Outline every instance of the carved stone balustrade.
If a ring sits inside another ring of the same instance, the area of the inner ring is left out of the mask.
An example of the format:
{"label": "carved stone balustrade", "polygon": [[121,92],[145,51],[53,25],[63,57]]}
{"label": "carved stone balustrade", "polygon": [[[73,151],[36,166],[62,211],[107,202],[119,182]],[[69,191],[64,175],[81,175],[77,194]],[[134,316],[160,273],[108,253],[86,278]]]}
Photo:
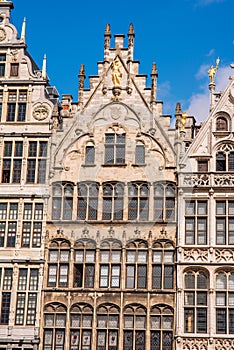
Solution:
{"label": "carved stone balustrade", "polygon": [[203,187],[205,186],[210,187],[214,187],[233,186],[234,184],[234,173],[187,173],[185,174],[180,174],[179,179],[180,177],[180,186],[185,187]]}

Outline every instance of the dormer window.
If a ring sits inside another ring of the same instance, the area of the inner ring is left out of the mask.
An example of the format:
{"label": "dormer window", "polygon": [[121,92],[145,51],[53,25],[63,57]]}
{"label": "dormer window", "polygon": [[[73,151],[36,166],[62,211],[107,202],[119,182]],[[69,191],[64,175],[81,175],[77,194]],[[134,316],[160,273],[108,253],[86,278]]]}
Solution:
{"label": "dormer window", "polygon": [[218,117],[216,120],[216,131],[227,131],[228,129],[227,119],[224,117]]}

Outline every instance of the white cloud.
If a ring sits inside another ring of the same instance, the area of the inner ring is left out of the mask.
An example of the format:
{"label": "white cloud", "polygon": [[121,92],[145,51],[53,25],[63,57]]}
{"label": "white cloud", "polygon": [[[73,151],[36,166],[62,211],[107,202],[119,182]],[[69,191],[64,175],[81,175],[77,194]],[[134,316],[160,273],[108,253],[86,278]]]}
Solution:
{"label": "white cloud", "polygon": [[197,5],[204,6],[217,3],[221,3],[225,1],[226,0],[199,0],[197,3]]}
{"label": "white cloud", "polygon": [[163,99],[168,97],[168,95],[169,97],[171,93],[171,89],[170,82],[168,81],[167,81],[160,83],[158,86],[158,92],[160,96],[160,99]]}
{"label": "white cloud", "polygon": [[[207,79],[206,84],[203,85],[200,93],[194,93],[189,100],[189,104],[188,111],[189,114],[194,116],[198,123],[205,120],[209,116],[210,95],[208,86],[209,82],[207,72],[209,66],[203,65],[199,69],[198,73],[196,75],[196,79],[203,79],[206,75]],[[229,81],[229,77],[231,74],[231,69],[228,65],[220,68],[217,72],[215,80],[216,86],[216,91],[218,92],[223,91],[226,87]]]}
{"label": "white cloud", "polygon": [[212,49],[206,54],[207,57],[214,56],[212,55],[216,52],[214,51],[216,50]]}

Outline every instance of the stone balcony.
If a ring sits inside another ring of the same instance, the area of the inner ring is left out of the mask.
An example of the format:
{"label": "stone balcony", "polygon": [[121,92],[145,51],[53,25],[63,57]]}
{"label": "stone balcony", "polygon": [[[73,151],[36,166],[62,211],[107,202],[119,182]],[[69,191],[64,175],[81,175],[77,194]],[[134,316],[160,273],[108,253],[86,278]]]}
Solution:
{"label": "stone balcony", "polygon": [[226,187],[233,186],[234,184],[234,173],[216,173],[218,172],[213,173],[209,172],[211,173],[188,173],[180,174],[179,177],[179,186],[182,187],[205,187],[203,186],[212,187],[221,187],[225,186]]}

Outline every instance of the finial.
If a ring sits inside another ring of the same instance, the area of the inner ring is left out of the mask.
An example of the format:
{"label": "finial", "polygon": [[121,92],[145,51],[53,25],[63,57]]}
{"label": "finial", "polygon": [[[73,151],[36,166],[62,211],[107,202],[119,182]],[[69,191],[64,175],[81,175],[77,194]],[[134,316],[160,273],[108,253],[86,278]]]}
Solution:
{"label": "finial", "polygon": [[135,35],[134,32],[134,28],[132,23],[130,23],[129,28],[128,35]]}
{"label": "finial", "polygon": [[80,67],[79,76],[82,75],[86,76],[85,75],[85,71],[84,64],[81,64]]}
{"label": "finial", "polygon": [[208,71],[208,75],[210,79],[210,84],[214,84],[214,80],[216,73],[217,69],[218,71],[219,62],[220,64],[220,59],[219,56],[216,60],[216,67],[215,67],[212,65],[211,65],[209,70]]}
{"label": "finial", "polygon": [[111,33],[110,28],[110,24],[106,24],[106,27],[104,35],[104,49],[106,52],[104,53],[106,61],[108,61],[108,57],[106,56],[108,56],[107,51],[109,50],[110,46]]}
{"label": "finial", "polygon": [[25,16],[22,24],[21,36],[20,39],[25,42],[26,36],[26,18]]}
{"label": "finial", "polygon": [[105,35],[110,35],[111,33],[110,28],[110,24],[106,24]]}
{"label": "finial", "polygon": [[152,63],[152,68],[151,75],[158,75],[157,67],[155,62]]}
{"label": "finial", "polygon": [[42,69],[42,78],[45,79],[47,78],[46,69],[46,54],[44,54],[43,62]]}
{"label": "finial", "polygon": [[177,102],[176,107],[176,114],[181,114],[181,103],[179,102]]}

